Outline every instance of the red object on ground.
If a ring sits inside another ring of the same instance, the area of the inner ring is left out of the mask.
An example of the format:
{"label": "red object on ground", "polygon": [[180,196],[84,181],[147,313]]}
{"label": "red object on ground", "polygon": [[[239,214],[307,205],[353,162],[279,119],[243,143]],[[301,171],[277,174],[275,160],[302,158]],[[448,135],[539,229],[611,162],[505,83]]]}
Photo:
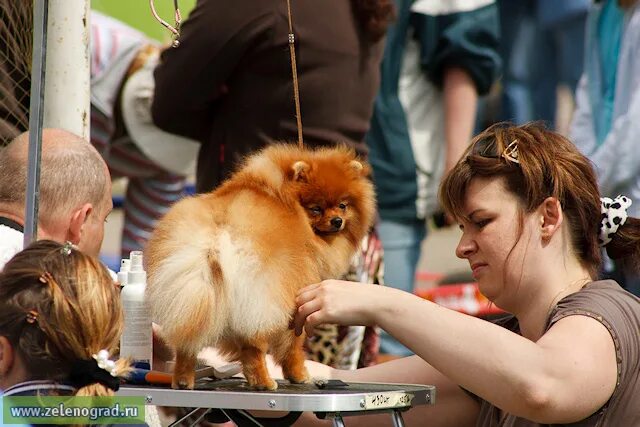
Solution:
{"label": "red object on ground", "polygon": [[485,296],[481,294],[476,283],[463,283],[461,284],[456,284],[439,286],[434,288],[416,290],[416,295],[445,307],[467,314],[479,317],[504,313],[503,311],[491,303]]}

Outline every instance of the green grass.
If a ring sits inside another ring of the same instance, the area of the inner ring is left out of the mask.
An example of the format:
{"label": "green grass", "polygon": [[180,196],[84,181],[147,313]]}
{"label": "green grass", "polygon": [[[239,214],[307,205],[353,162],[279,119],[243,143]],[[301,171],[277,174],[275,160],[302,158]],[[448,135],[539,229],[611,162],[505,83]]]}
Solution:
{"label": "green grass", "polygon": [[[91,0],[91,8],[111,16],[145,33],[152,38],[164,42],[169,42],[172,34],[153,17],[148,0]],[[161,17],[173,26],[174,20],[173,0],[154,0],[156,10]],[[187,18],[188,14],[195,4],[195,0],[180,0],[178,1],[183,21]]]}

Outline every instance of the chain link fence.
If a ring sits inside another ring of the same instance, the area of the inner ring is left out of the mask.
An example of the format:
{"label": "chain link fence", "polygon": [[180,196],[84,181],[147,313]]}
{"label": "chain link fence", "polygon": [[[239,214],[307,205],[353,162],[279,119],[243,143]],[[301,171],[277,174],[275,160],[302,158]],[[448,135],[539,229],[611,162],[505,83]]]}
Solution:
{"label": "chain link fence", "polygon": [[0,0],[0,146],[4,146],[13,138],[28,129],[30,96],[32,44],[33,12],[33,1],[27,0]]}

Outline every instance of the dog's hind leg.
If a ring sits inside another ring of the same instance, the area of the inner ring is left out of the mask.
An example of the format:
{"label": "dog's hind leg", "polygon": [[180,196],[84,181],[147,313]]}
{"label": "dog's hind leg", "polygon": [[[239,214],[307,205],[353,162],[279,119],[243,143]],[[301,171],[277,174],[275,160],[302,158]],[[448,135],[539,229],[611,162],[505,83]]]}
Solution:
{"label": "dog's hind leg", "polygon": [[193,389],[195,380],[195,367],[197,359],[197,355],[185,350],[178,349],[176,353],[176,358],[174,371],[172,381],[172,388],[177,389]]}
{"label": "dog's hind leg", "polygon": [[276,361],[282,368],[284,378],[288,380],[292,383],[303,383],[308,382],[309,378],[308,372],[304,364],[305,359],[305,354],[303,348],[305,338],[304,334],[300,336],[296,336],[292,330],[286,332],[282,338],[278,349],[274,354]]}
{"label": "dog's hind leg", "polygon": [[191,287],[190,298],[185,304],[182,316],[174,315],[171,322],[172,328],[172,342],[176,348],[176,361],[172,384],[172,388],[189,389],[194,389],[194,371],[198,352],[207,345],[207,338],[210,340],[218,336],[220,327],[215,318],[215,303],[222,301],[222,272],[219,264],[215,258],[209,256],[209,270],[202,268],[194,273],[197,277],[204,277],[204,279],[188,281]]}
{"label": "dog's hind leg", "polygon": [[[242,348],[240,355],[240,362],[242,363],[243,373],[250,387],[259,390],[273,390],[277,389],[277,383],[271,378],[267,369],[265,357],[265,350],[252,346],[246,346]],[[266,344],[259,346],[266,349]]]}

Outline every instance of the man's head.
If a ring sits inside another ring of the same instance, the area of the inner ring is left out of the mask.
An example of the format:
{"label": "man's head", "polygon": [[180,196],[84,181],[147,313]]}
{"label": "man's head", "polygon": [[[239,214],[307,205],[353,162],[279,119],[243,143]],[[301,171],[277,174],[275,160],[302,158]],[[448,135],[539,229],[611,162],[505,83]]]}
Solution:
{"label": "man's head", "polygon": [[[43,129],[40,172],[38,238],[48,238],[58,241],[71,241],[89,254],[98,255],[104,234],[104,221],[112,209],[111,194],[111,181],[107,166],[97,151],[86,141],[80,137],[61,129]],[[0,214],[9,215],[23,221],[25,207],[29,134],[24,132],[0,151]]]}

